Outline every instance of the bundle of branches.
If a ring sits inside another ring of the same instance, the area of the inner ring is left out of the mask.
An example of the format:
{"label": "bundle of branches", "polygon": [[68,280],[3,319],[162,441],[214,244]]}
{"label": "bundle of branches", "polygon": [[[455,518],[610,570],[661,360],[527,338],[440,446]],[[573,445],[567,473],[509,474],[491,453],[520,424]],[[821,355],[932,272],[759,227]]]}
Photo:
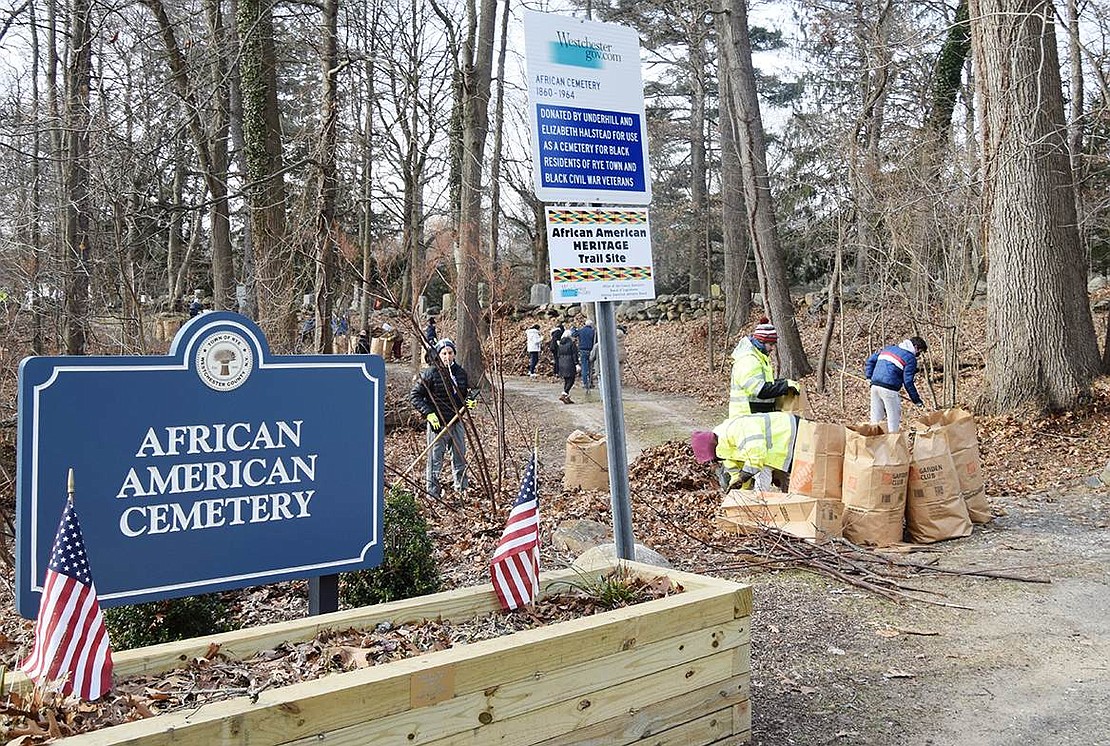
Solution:
{"label": "bundle of branches", "polygon": [[754,528],[739,546],[719,549],[752,556],[756,560],[737,567],[715,567],[710,573],[733,569],[748,569],[760,565],[777,568],[793,568],[823,575],[894,601],[915,601],[953,608],[968,609],[969,607],[938,600],[939,592],[912,586],[904,582],[909,578],[929,574],[970,576],[1035,583],[1049,583],[1050,579],[1025,576],[1002,570],[940,567],[934,562],[918,562],[892,557],[888,552],[867,549],[840,538],[820,544],[788,534],[770,525]]}

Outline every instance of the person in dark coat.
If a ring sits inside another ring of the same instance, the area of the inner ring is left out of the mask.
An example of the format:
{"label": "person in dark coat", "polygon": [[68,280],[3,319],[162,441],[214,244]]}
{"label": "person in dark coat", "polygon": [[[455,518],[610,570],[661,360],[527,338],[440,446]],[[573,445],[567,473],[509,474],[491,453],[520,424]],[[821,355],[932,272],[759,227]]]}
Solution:
{"label": "person in dark coat", "polygon": [[370,354],[370,344],[367,329],[362,329],[358,335],[355,350],[355,354]]}
{"label": "person in dark coat", "polygon": [[587,319],[583,327],[572,333],[578,344],[580,356],[580,368],[583,388],[588,391],[594,387],[594,379],[592,375],[592,359],[591,354],[596,344],[596,332],[592,320]]}
{"label": "person in dark coat", "polygon": [[410,400],[415,409],[425,416],[426,424],[426,441],[430,444],[426,472],[426,489],[431,497],[438,498],[440,494],[438,476],[443,464],[447,449],[451,451],[455,493],[463,494],[467,487],[465,452],[465,436],[461,414],[464,408],[473,408],[477,402],[468,396],[468,378],[465,369],[455,361],[456,351],[454,342],[447,338],[437,341],[435,363],[422,370],[417,376],[410,394]]}
{"label": "person in dark coat", "polygon": [[557,377],[559,376],[558,369],[557,346],[564,333],[564,327],[560,321],[550,332],[550,337],[549,348],[552,354],[552,375]]}
{"label": "person in dark coat", "polygon": [[429,317],[427,323],[424,333],[425,340],[429,348],[434,348],[438,341],[437,331],[434,317]]}
{"label": "person in dark coat", "polygon": [[578,348],[570,330],[565,330],[556,345],[556,367],[557,375],[563,379],[563,392],[560,396],[560,401],[566,404],[572,404],[573,402],[570,397],[570,391],[577,377],[577,369],[579,358]]}

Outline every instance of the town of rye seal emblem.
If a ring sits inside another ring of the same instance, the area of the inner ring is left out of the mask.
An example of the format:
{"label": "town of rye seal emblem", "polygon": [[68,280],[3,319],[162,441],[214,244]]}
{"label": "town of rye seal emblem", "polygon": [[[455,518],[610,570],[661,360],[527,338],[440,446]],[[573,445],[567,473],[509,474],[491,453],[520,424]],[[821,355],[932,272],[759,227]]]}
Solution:
{"label": "town of rye seal emblem", "polygon": [[230,391],[242,385],[248,378],[253,368],[254,360],[253,350],[245,338],[238,333],[227,331],[213,333],[203,340],[197,351],[196,364],[199,377],[210,388],[217,391]]}

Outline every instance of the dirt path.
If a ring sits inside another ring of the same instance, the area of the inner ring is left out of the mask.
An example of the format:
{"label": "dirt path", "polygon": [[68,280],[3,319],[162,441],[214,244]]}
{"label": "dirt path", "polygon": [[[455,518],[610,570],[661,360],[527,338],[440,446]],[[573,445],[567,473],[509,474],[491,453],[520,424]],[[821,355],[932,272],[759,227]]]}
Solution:
{"label": "dirt path", "polygon": [[[753,743],[759,746],[850,744],[917,746],[1005,746],[1021,744],[1062,744],[1085,746],[1110,743],[1110,499],[1104,491],[1077,486],[1066,494],[990,498],[1006,513],[968,538],[939,544],[932,553],[909,555],[909,559],[962,569],[1003,569],[1052,582],[1028,583],[957,576],[911,578],[906,584],[931,591],[937,601],[971,607],[966,610],[916,604],[894,604],[807,573],[787,572],[746,575],[691,566],[681,557],[670,558],[677,566],[752,583],[755,595],[753,634]],[[575,427],[604,433],[603,410],[596,392],[588,399],[578,387],[573,394],[576,405],[560,404],[555,379],[512,378],[507,384],[510,400],[540,427],[543,456],[561,461],[564,437]],[[630,464],[643,448],[688,435],[691,429],[715,425],[720,415],[686,397],[654,394],[627,387],[622,394]]]}
{"label": "dirt path", "polygon": [[[561,381],[552,377],[536,377],[513,377],[506,379],[505,386],[509,398],[517,409],[527,413],[525,417],[541,429],[541,453],[553,463],[561,463],[564,457],[564,444],[567,435],[576,428],[605,434],[604,409],[598,389],[587,392],[577,385],[571,392],[573,404],[564,404],[557,399],[562,391]],[[645,448],[675,439],[688,437],[691,430],[697,428],[707,429],[718,423],[722,414],[702,406],[688,397],[660,394],[626,386],[622,391],[626,445],[630,464]]]}

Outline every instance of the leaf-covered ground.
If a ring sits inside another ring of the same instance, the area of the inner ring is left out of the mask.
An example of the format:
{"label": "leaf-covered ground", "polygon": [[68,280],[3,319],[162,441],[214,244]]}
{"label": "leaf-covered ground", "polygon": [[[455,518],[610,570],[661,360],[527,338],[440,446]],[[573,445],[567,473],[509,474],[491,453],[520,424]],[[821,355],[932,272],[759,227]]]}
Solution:
{"label": "leaf-covered ground", "polygon": [[[755,744],[810,743],[884,744],[900,737],[892,707],[912,720],[921,708],[940,704],[938,696],[926,687],[912,704],[891,699],[891,681],[908,681],[925,688],[912,656],[926,656],[956,681],[971,672],[943,653],[968,633],[943,628],[944,649],[929,648],[929,639],[894,629],[924,629],[939,622],[912,607],[892,613],[885,601],[846,585],[804,572],[781,574],[788,565],[754,556],[772,551],[718,531],[712,520],[720,501],[710,469],[695,462],[683,438],[657,437],[650,423],[629,421],[627,428],[643,449],[629,466],[635,539],[662,553],[680,568],[754,582],[759,621],[753,630],[753,698],[756,703]],[[1100,378],[1087,401],[1072,412],[979,418],[979,434],[988,494],[998,520],[966,539],[933,547],[923,562],[958,567],[967,562],[978,568],[1029,566],[1028,574],[1056,574],[1045,565],[1074,560],[1066,572],[1090,574],[1082,568],[1110,514],[1105,491],[1084,486],[1110,459],[1110,383]],[[528,454],[540,433],[543,566],[559,567],[574,559],[549,540],[562,520],[590,518],[609,525],[611,518],[607,493],[562,489],[563,441],[570,430],[585,423],[597,405],[558,403],[552,378],[528,379],[522,347],[527,319],[498,329],[504,346],[487,351],[502,364],[491,367],[494,382],[510,382],[503,400],[506,428],[498,433],[491,414],[502,398],[488,393],[472,418],[479,447],[471,449],[470,464],[487,463],[493,490],[486,494],[475,481],[465,497],[446,489],[440,501],[423,500],[445,582],[450,588],[488,581],[487,566]],[[648,400],[679,428],[711,428],[726,410],[728,355],[735,343],[703,319],[686,322],[629,322],[624,340],[627,362],[622,375],[628,398]],[[905,319],[849,307],[834,331],[823,392],[812,374],[804,378],[816,419],[849,423],[867,418],[868,389],[858,374],[869,351],[919,330],[939,350],[928,328],[914,330]],[[306,614],[303,582],[231,593],[237,623],[247,626]],[[971,409],[982,386],[982,312],[972,310],[959,326],[957,404]],[[387,481],[406,480],[417,489],[422,481],[423,431],[403,426],[391,429],[386,443]],[[956,578],[924,586],[926,593],[1009,609],[1005,588]],[[28,646],[30,625],[11,613],[11,565],[0,627],[0,649],[10,667]],[[398,363],[391,364],[387,411],[406,415],[409,371]],[[815,364],[826,319],[801,309],[798,318],[805,349]],[[929,406],[939,406],[942,376],[937,357],[928,357],[918,385]],[[4,499],[10,506],[15,453],[2,441],[5,488]],[[520,397],[518,383],[543,391],[542,397]],[[986,632],[1004,637],[1007,623],[1002,619]],[[241,693],[244,685],[229,681],[218,686]],[[961,631],[975,626],[966,618],[956,623]],[[903,573],[919,586],[918,572]],[[987,649],[982,640],[967,644]],[[585,402],[578,387],[571,394]]]}

